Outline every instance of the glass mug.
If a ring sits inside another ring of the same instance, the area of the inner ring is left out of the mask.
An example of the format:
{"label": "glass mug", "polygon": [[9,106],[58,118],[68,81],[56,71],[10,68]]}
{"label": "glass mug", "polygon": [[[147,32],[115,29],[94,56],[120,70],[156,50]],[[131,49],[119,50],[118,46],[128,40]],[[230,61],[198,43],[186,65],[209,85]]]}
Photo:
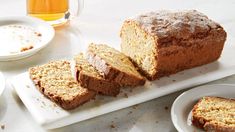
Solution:
{"label": "glass mug", "polygon": [[46,21],[55,27],[60,26],[65,24],[72,18],[79,15],[82,10],[84,5],[84,1],[82,0],[27,0],[27,13],[28,15],[42,19]]}

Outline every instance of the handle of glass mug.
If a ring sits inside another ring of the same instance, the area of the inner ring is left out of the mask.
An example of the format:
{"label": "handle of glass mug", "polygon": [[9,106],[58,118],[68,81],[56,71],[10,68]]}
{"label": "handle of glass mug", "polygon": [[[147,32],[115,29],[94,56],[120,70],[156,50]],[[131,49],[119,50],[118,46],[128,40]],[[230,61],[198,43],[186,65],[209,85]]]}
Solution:
{"label": "handle of glass mug", "polygon": [[[81,13],[84,7],[84,0],[69,0],[70,2],[70,8],[74,8],[74,4],[76,7],[76,9],[69,9],[71,10],[67,13],[69,14],[66,14],[65,18],[71,19],[69,20],[76,18],[74,17],[78,17]],[[75,11],[72,11],[73,10]]]}

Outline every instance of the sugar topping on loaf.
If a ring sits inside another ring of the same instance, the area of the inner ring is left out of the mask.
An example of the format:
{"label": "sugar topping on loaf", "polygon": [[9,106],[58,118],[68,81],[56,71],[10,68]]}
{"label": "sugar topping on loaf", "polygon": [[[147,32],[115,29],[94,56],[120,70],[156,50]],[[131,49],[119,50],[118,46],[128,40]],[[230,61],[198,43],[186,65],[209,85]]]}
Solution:
{"label": "sugar topping on loaf", "polygon": [[221,27],[219,24],[211,20],[205,15],[195,10],[187,10],[174,12],[166,10],[160,10],[162,11],[158,11],[146,13],[138,16],[132,19],[133,20],[139,24],[145,31],[152,35],[156,35],[159,38],[173,37],[174,35],[174,38],[183,38],[187,39],[187,38],[191,37],[192,34],[199,33],[205,33],[209,32],[212,28],[217,28]]}

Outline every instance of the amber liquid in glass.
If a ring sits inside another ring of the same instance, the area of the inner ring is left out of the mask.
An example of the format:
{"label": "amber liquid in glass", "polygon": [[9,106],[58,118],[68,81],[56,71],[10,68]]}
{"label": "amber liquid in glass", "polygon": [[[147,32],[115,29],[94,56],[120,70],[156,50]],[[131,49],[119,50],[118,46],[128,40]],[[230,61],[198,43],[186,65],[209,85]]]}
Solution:
{"label": "amber liquid in glass", "polygon": [[[46,21],[51,21],[51,22],[60,20],[60,22],[57,22],[57,24],[59,23],[63,23],[63,20],[61,20],[66,18],[65,17],[66,13],[68,13],[69,4],[69,0],[27,0],[27,11],[28,15],[35,17],[36,17],[40,18]],[[56,24],[56,22],[54,23]]]}

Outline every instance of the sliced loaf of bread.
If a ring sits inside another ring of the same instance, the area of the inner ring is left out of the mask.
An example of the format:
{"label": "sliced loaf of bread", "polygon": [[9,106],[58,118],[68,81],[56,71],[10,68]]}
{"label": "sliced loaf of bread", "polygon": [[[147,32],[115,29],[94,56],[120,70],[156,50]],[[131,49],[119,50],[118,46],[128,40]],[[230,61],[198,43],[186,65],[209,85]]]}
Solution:
{"label": "sliced loaf of bread", "polygon": [[207,131],[214,132],[235,132],[235,100],[233,99],[227,99],[219,97],[203,97],[203,98],[199,100],[199,101],[194,107],[192,111],[192,123],[196,126],[200,128],[202,128]]}
{"label": "sliced loaf of bread", "polygon": [[65,109],[70,110],[68,109],[73,109],[86,102],[95,97],[95,92],[92,91],[82,87],[74,78],[72,75],[70,67],[70,63],[67,61],[54,61],[40,66],[36,66],[29,69],[30,78],[31,78],[36,86],[39,90],[40,92],[60,106]]}
{"label": "sliced loaf of bread", "polygon": [[75,71],[77,80],[81,83],[82,86],[95,91],[102,94],[106,95],[115,96],[118,94],[119,94],[120,89],[120,85],[118,83],[112,82],[104,78],[104,76],[102,75],[85,59],[83,54],[82,53],[74,57],[75,65]]}
{"label": "sliced loaf of bread", "polygon": [[141,76],[135,67],[132,63],[127,56],[115,49],[103,44],[93,44],[93,43],[89,45],[86,57],[89,63],[93,66],[100,72],[104,74],[106,79],[119,83],[122,86],[128,86],[133,87],[138,85],[142,85],[145,83],[145,79]]}

